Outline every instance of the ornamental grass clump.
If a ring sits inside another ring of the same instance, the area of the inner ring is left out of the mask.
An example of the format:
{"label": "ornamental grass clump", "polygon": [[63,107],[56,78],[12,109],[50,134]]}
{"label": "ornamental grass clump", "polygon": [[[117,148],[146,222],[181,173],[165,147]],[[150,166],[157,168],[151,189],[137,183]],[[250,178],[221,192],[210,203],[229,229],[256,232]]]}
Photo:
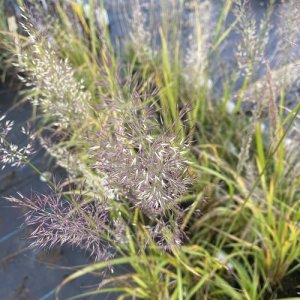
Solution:
{"label": "ornamental grass clump", "polygon": [[[19,57],[19,70],[26,75],[19,75],[19,79],[32,89],[29,92],[33,104],[39,107],[44,118],[44,123],[47,132],[39,135],[41,144],[68,173],[69,179],[60,186],[52,185],[54,194],[13,197],[8,199],[19,207],[23,207],[27,209],[25,224],[33,228],[30,238],[32,246],[50,248],[67,244],[76,246],[86,251],[97,260],[106,260],[112,257],[114,253],[126,243],[126,229],[141,225],[148,233],[149,240],[145,239],[143,247],[152,242],[164,250],[173,249],[181,244],[183,235],[180,229],[180,223],[183,212],[179,200],[188,190],[190,180],[187,171],[188,162],[185,157],[187,146],[183,141],[179,141],[176,132],[158,121],[160,112],[146,105],[150,98],[155,96],[155,92],[141,94],[137,85],[117,83],[120,89],[119,95],[112,94],[110,99],[100,93],[98,102],[103,104],[96,106],[92,104],[91,95],[85,88],[83,81],[78,82],[68,61],[59,58],[51,44],[45,43],[44,38],[35,33],[33,25],[22,24],[23,29],[27,32],[30,42]],[[144,220],[142,224],[135,224],[131,215],[134,210]],[[73,195],[62,189],[65,184],[74,190]],[[12,123],[6,123],[3,133],[10,130]],[[88,154],[82,164],[82,148]],[[76,144],[72,141],[74,134],[78,137]]]}
{"label": "ornamental grass clump", "polygon": [[[130,272],[105,278],[99,289],[83,294],[81,298],[110,291],[121,291],[121,298],[137,299],[228,299],[245,300],[277,299],[280,285],[299,268],[300,239],[299,216],[299,168],[298,159],[299,129],[297,123],[299,111],[299,68],[291,47],[300,34],[292,25],[300,20],[294,17],[299,11],[296,1],[285,1],[278,9],[278,15],[274,15],[275,1],[264,7],[265,15],[259,20],[251,8],[254,2],[246,0],[224,1],[218,20],[210,20],[215,1],[153,1],[148,6],[141,0],[131,0],[135,5],[126,22],[130,24],[127,40],[132,56],[119,56],[111,49],[108,35],[98,39],[92,18],[84,19],[84,10],[72,2],[74,9],[71,20],[60,10],[58,22],[62,31],[58,35],[50,33],[25,45],[19,58],[22,74],[28,86],[32,86],[36,102],[41,109],[45,126],[40,138],[42,146],[68,174],[68,179],[55,188],[52,195],[10,198],[14,204],[28,209],[26,223],[33,227],[32,244],[43,247],[51,247],[66,244],[77,246],[102,261],[88,266],[67,277],[60,287],[80,276],[120,264],[130,264]],[[273,18],[281,22],[289,15],[284,26],[272,28],[270,24]],[[223,56],[226,49],[232,54],[233,66],[229,66]],[[281,40],[270,55],[273,33]],[[238,40],[231,41],[230,35],[234,30]],[[73,21],[81,30],[73,29]],[[191,17],[189,25],[185,12]],[[145,18],[150,9],[150,19]]]}
{"label": "ornamental grass clump", "polygon": [[[32,247],[51,248],[66,244],[78,247],[93,256],[95,260],[108,260],[116,253],[118,248],[126,243],[126,229],[138,225],[131,222],[130,211],[138,210],[147,219],[144,223],[144,230],[148,231],[149,238],[162,249],[173,249],[181,244],[183,235],[180,230],[179,224],[182,213],[178,200],[187,192],[190,181],[187,171],[187,162],[185,158],[186,145],[177,141],[176,136],[170,133],[161,131],[154,117],[146,114],[144,104],[128,102],[124,114],[113,120],[109,120],[103,124],[99,132],[87,131],[86,146],[90,154],[90,166],[89,173],[97,172],[91,176],[98,177],[98,184],[103,185],[96,190],[90,190],[90,183],[85,183],[90,177],[85,178],[88,167],[79,175],[69,172],[70,178],[62,185],[52,185],[53,194],[39,195],[12,197],[8,198],[14,205],[26,209],[25,224],[33,229],[30,238]],[[29,157],[28,147],[19,149],[10,144],[8,151],[1,148],[3,155],[2,165],[18,166],[24,162],[29,162]],[[1,129],[3,137],[11,130],[13,122],[5,122]],[[61,154],[56,156],[58,163],[67,159],[69,163],[65,170],[73,169],[68,165],[72,162]],[[48,141],[47,150],[50,154],[57,145],[53,142]],[[67,193],[63,188],[68,182],[72,185],[73,193]],[[63,122],[57,114],[53,124]],[[78,192],[75,185],[81,182],[81,188]],[[46,93],[40,96],[47,102]],[[144,248],[150,241],[145,239]],[[41,137],[42,144],[45,145],[45,139]],[[1,139],[1,146],[5,142]],[[76,158],[76,151],[72,154]],[[101,193],[95,194],[99,189]]]}
{"label": "ornamental grass clump", "polygon": [[[97,135],[99,143],[93,155],[96,161],[93,167],[99,172],[106,175],[107,185],[125,197],[134,205],[150,216],[154,216],[164,215],[169,210],[175,211],[179,209],[177,201],[187,192],[187,188],[189,181],[187,175],[187,162],[184,157],[187,146],[182,142],[178,142],[178,138],[171,131],[161,130],[160,125],[151,113],[147,112],[144,106],[137,98],[130,103],[126,103],[126,108],[121,111],[121,116],[107,122]],[[113,109],[110,115],[113,116],[115,109]]]}
{"label": "ornamental grass clump", "polygon": [[[94,199],[89,195],[85,195],[84,186],[78,196],[65,196],[61,187],[56,186],[52,195],[33,195],[30,199],[19,194],[20,198],[7,198],[16,205],[27,209],[25,224],[33,228],[33,232],[30,234],[31,246],[35,247],[50,248],[67,244],[75,246],[88,252],[97,260],[106,260],[112,257],[115,245],[126,243],[126,236],[125,232],[126,226],[132,226],[122,215],[121,211],[129,207],[129,209],[139,208],[150,221],[145,224],[145,228],[159,247],[166,249],[177,247],[181,244],[181,236],[178,221],[181,209],[176,201],[185,193],[190,182],[186,173],[187,162],[182,156],[183,146],[178,147],[174,145],[175,138],[162,135],[158,137],[144,136],[145,142],[139,144],[137,149],[130,148],[131,138],[125,143],[124,136],[119,136],[120,132],[113,132],[114,137],[109,136],[110,132],[106,132],[107,136],[102,133],[98,134],[99,144],[93,147],[95,162],[93,166],[102,178],[103,190],[106,194],[101,195],[102,199]],[[163,220],[169,214],[176,215],[177,220],[170,223],[170,219]]]}

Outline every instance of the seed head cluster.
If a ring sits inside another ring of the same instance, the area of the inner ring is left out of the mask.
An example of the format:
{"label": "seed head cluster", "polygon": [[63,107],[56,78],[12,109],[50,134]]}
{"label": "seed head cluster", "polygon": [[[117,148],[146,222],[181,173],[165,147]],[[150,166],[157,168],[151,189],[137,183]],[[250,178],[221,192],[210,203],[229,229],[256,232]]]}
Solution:
{"label": "seed head cluster", "polygon": [[[234,3],[235,3],[234,12],[236,17],[238,21],[238,26],[237,33],[240,35],[241,39],[237,47],[236,56],[238,67],[240,71],[242,76],[249,77],[256,73],[260,65],[265,62],[265,50],[267,45],[269,41],[269,25],[264,21],[263,21],[257,25],[257,23],[253,12],[251,6],[251,2],[248,0],[235,0]],[[260,28],[257,32],[257,26]]]}
{"label": "seed head cluster", "polygon": [[89,115],[90,108],[91,94],[86,90],[82,80],[78,81],[75,77],[73,69],[67,59],[63,60],[58,58],[55,50],[49,40],[45,40],[36,30],[30,20],[26,18],[24,23],[21,23],[22,29],[27,33],[32,45],[19,54],[19,58],[18,63],[14,65],[22,72],[26,74],[26,77],[19,75],[18,79],[38,94],[32,101],[35,105],[39,105],[45,115],[52,119],[55,118],[56,127],[69,128],[71,124],[78,127],[82,122],[84,117]]}
{"label": "seed head cluster", "polygon": [[65,199],[61,188],[55,187],[56,192],[50,193],[46,195],[38,195],[36,194],[29,198],[25,197],[20,194],[18,198],[12,197],[8,199],[18,207],[26,208],[27,212],[25,215],[25,224],[34,228],[30,235],[31,243],[32,247],[50,248],[66,244],[77,247],[87,252],[97,260],[105,260],[112,256],[109,252],[111,248],[108,242],[103,238],[107,231],[107,227],[111,226],[111,232],[114,233],[113,226],[108,223],[109,218],[108,209],[97,202],[89,203],[82,203],[81,196],[73,196],[72,199]]}
{"label": "seed head cluster", "polygon": [[58,60],[54,51],[50,48],[41,53],[39,48],[35,50],[35,59],[29,62],[24,54],[23,59],[23,67],[28,73],[28,78],[23,78],[19,76],[20,79],[30,83],[37,90],[42,94],[34,103],[40,105],[46,115],[56,118],[56,124],[60,127],[69,128],[70,124],[78,125],[82,123],[83,117],[89,115],[89,105],[91,98],[91,96],[89,92],[84,91],[83,82],[79,82],[75,79],[73,70],[67,61]]}
{"label": "seed head cluster", "polygon": [[27,129],[24,127],[20,128],[23,135],[24,135],[27,142],[24,146],[17,145],[9,141],[8,138],[9,133],[13,130],[14,126],[14,122],[9,120],[5,120],[6,116],[4,115],[0,117],[0,153],[1,169],[3,170],[6,166],[17,167],[23,166],[29,160],[31,155],[35,153],[34,146],[35,136]]}
{"label": "seed head cluster", "polygon": [[188,183],[187,174],[187,162],[184,158],[184,144],[177,141],[175,136],[166,132],[159,132],[158,129],[159,124],[145,119],[146,114],[143,113],[143,107],[137,104],[131,106],[130,117],[127,113],[115,120],[113,135],[109,135],[105,126],[98,136],[99,145],[93,155],[96,161],[94,167],[100,172],[106,175],[107,184],[111,188],[115,190],[122,196],[127,198],[132,204],[151,216],[164,215],[167,210],[177,207],[177,201],[187,190]]}

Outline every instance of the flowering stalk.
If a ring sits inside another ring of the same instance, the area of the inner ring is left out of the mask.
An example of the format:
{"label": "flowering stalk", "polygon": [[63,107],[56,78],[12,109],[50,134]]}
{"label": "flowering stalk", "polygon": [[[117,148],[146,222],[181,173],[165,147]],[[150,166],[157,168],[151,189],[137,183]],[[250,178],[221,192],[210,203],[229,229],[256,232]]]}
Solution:
{"label": "flowering stalk", "polygon": [[5,115],[0,117],[0,153],[1,169],[3,170],[6,166],[10,165],[12,167],[20,167],[24,165],[28,161],[30,156],[34,154],[34,150],[33,143],[34,145],[35,136],[28,130],[24,127],[21,128],[21,132],[27,137],[29,141],[25,146],[21,147],[13,143],[8,142],[7,137],[13,128],[15,122],[8,120],[4,121],[6,117]]}

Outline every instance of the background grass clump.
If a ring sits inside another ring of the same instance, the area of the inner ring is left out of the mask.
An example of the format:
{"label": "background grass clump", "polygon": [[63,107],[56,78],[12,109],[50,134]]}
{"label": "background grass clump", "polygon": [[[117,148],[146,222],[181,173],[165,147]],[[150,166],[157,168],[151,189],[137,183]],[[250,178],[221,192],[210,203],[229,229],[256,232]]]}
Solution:
{"label": "background grass clump", "polygon": [[[262,18],[258,19],[252,10],[250,1],[224,1],[220,10],[215,13],[211,1],[166,1],[161,3],[133,0],[126,3],[99,4],[96,0],[85,3],[78,1],[50,2],[44,7],[31,4],[29,13],[25,9],[19,29],[26,38],[14,33],[3,35],[15,37],[6,41],[7,65],[13,60],[22,82],[30,88],[26,94],[42,113],[39,134],[41,144],[69,174],[65,183],[53,184],[53,194],[29,199],[9,199],[20,206],[28,208],[26,223],[34,228],[31,238],[34,246],[53,247],[67,243],[88,251],[97,261],[67,277],[58,288],[57,296],[64,285],[80,276],[124,264],[129,265],[128,271],[121,275],[107,273],[97,290],[88,291],[71,299],[119,290],[122,299],[278,299],[284,278],[299,272],[300,237],[299,166],[299,70],[296,49],[299,38],[299,10],[296,1],[284,2],[277,8],[275,1],[269,1]],[[120,21],[128,33],[122,41],[111,38],[104,8],[121,10]],[[224,59],[229,48],[232,53],[232,65]],[[270,32],[278,38],[276,44],[270,39]],[[273,29],[271,20],[276,17],[277,25]],[[232,35],[239,38],[232,42]]]}

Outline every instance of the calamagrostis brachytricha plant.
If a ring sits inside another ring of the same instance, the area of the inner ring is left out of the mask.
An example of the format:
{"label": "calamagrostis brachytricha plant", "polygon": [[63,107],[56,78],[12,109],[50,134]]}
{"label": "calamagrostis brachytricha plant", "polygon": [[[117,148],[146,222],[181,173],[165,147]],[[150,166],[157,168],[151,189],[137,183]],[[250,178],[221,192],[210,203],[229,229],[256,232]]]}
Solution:
{"label": "calamagrostis brachytricha plant", "polygon": [[[35,227],[31,236],[34,240],[33,245],[44,247],[66,244],[74,245],[90,252],[98,259],[106,258],[114,240],[126,242],[126,238],[121,236],[116,224],[124,224],[122,215],[117,213],[113,216],[109,213],[119,206],[131,210],[138,207],[146,220],[143,225],[149,232],[154,242],[163,248],[171,248],[179,245],[181,241],[180,220],[182,213],[179,203],[180,199],[187,190],[189,182],[187,174],[187,163],[184,157],[184,143],[177,141],[176,136],[161,126],[156,119],[159,114],[151,114],[143,101],[147,102],[148,98],[142,99],[133,88],[124,99],[113,99],[107,111],[99,112],[100,131],[94,126],[90,128],[84,126],[89,117],[94,120],[97,114],[93,110],[90,93],[86,91],[82,83],[76,80],[72,69],[68,62],[59,59],[52,46],[41,47],[41,43],[28,26],[22,25],[28,34],[32,44],[20,57],[20,69],[28,74],[24,81],[38,91],[38,103],[46,116],[51,115],[50,126],[63,130],[68,129],[68,133],[71,137],[73,130],[80,130],[85,149],[90,149],[92,156],[86,163],[94,164],[90,169],[71,175],[71,182],[84,182],[92,177],[85,178],[85,174],[95,173],[94,168],[98,171],[100,189],[91,190],[91,184],[83,183],[81,197],[63,201],[62,190],[52,195],[45,195],[19,199],[13,198],[9,199],[19,206],[26,206],[29,210],[26,219],[27,224]],[[58,161],[66,163],[66,157],[58,157],[67,153],[55,151]],[[111,119],[105,122],[100,115],[108,112]],[[75,150],[71,154],[73,161],[80,160]],[[56,145],[47,144],[47,149],[50,154]],[[90,198],[93,193],[100,190],[102,195]],[[66,170],[73,168],[67,165]]]}
{"label": "calamagrostis brachytricha plant", "polygon": [[[122,206],[131,208],[138,207],[148,220],[143,226],[148,231],[151,238],[158,246],[164,249],[172,249],[180,245],[183,234],[180,230],[180,220],[182,212],[178,201],[187,190],[190,181],[187,175],[187,162],[184,158],[185,150],[185,144],[177,142],[175,136],[164,131],[159,132],[159,124],[147,114],[144,106],[136,103],[129,103],[124,113],[116,111],[119,117],[104,124],[102,130],[96,133],[98,145],[94,145],[95,139],[90,145],[92,157],[96,161],[93,165],[99,173],[99,178],[102,182],[104,194],[99,198],[91,199],[85,196],[85,183],[79,196],[74,196],[70,199],[64,199],[62,188],[56,187],[57,192],[52,195],[35,195],[30,198],[24,196],[9,198],[9,200],[18,206],[27,208],[25,223],[35,228],[30,236],[33,241],[31,246],[47,247],[60,246],[64,244],[73,245],[87,251],[99,261],[111,257],[112,253],[111,249],[115,243],[126,243],[125,227],[133,224],[126,224],[117,206]],[[51,145],[49,147],[51,154]]]}

